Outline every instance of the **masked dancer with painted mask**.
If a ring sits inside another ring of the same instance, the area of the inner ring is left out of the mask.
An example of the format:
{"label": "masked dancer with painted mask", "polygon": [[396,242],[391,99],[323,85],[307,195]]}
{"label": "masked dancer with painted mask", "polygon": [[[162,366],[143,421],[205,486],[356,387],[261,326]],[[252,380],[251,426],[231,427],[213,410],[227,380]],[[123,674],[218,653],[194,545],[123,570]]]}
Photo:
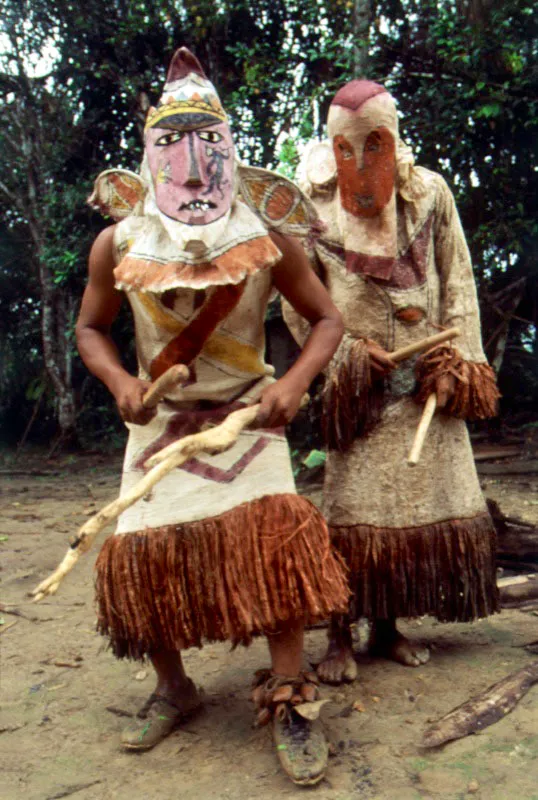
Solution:
{"label": "masked dancer with painted mask", "polygon": [[[78,348],[86,365],[111,391],[129,431],[121,489],[122,496],[144,475],[144,465],[152,455],[175,440],[221,422],[236,409],[258,402],[257,428],[241,431],[235,444],[221,454],[198,454],[164,477],[150,493],[121,514],[116,533],[105,542],[96,565],[98,626],[118,658],[150,659],[157,673],[157,687],[135,722],[124,731],[122,741],[127,749],[144,750],[153,747],[201,704],[200,693],[183,669],[181,650],[215,640],[247,645],[258,634],[267,635],[272,667],[257,674],[253,694],[259,724],[272,720],[277,755],[294,782],[304,785],[322,780],[327,761],[327,742],[316,718],[319,710],[317,677],[302,668],[303,627],[347,608],[348,591],[342,563],[332,554],[326,523],[309,501],[297,496],[283,426],[293,418],[312,379],[327,365],[342,336],[341,318],[294,235],[315,235],[317,218],[308,200],[289,181],[267,171],[243,166],[236,161],[229,123],[215,90],[195,57],[183,47],[173,57],[160,103],[148,113],[145,129],[145,157],[140,176],[115,170],[101,174],[91,202],[120,221],[101,232],[90,253],[89,278],[77,327]],[[277,382],[264,360],[264,315],[272,290],[278,289],[310,324],[312,332],[299,359]],[[109,333],[125,294],[135,318],[139,378],[127,374]],[[142,403],[149,386],[177,363],[189,367],[188,381],[168,391],[155,411]]]}

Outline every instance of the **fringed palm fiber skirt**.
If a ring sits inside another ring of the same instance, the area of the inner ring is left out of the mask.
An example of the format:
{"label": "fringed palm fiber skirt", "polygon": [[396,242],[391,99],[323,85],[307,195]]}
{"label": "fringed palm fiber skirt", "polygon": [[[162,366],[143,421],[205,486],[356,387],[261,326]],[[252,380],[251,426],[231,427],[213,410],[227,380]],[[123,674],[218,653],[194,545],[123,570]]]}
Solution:
{"label": "fringed palm fiber skirt", "polygon": [[290,493],[263,497],[241,505],[221,515],[197,521],[108,537],[96,562],[96,586],[99,631],[110,637],[111,647],[117,657],[141,658],[157,650],[171,650],[202,645],[203,640],[248,644],[254,635],[276,631],[287,621],[300,620],[310,624],[347,609],[349,594],[345,570],[339,558],[331,549],[328,529],[322,516],[308,500]]}
{"label": "fringed palm fiber skirt", "polygon": [[384,619],[402,617],[416,617],[430,613],[442,621],[468,621],[491,614],[499,609],[495,570],[496,539],[494,526],[488,514],[482,514],[473,518],[452,520],[413,528],[378,528],[370,525],[334,526],[330,528],[334,546],[342,555],[350,571],[351,605],[354,618]]}

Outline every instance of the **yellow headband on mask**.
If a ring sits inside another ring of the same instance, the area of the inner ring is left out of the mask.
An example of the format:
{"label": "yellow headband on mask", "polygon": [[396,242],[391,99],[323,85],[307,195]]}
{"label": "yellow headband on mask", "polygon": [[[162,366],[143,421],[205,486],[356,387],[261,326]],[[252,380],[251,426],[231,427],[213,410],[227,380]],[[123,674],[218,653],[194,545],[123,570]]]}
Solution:
{"label": "yellow headband on mask", "polygon": [[218,101],[213,103],[206,99],[190,97],[190,99],[180,100],[171,100],[160,105],[156,108],[151,108],[148,113],[145,125],[145,131],[149,128],[158,126],[158,124],[168,117],[186,114],[202,114],[212,116],[216,121],[223,122],[227,120],[226,113]]}

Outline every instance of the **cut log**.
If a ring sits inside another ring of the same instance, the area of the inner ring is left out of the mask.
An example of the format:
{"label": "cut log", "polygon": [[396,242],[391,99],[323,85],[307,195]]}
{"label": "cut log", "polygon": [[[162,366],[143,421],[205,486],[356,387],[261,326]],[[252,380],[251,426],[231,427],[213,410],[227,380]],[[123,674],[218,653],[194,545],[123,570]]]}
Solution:
{"label": "cut log", "polygon": [[512,474],[516,475],[529,474],[538,474],[538,459],[530,460],[518,460],[513,462],[497,464],[484,463],[480,462],[476,464],[477,472],[481,475],[507,475]]}
{"label": "cut log", "polygon": [[538,565],[538,527],[520,518],[506,516],[494,500],[486,498],[488,509],[492,517],[497,533],[497,562],[499,566],[515,567],[523,565],[529,572],[533,565]]}
{"label": "cut log", "polygon": [[501,719],[511,711],[534,683],[538,682],[538,660],[492,685],[480,694],[459,706],[428,728],[423,735],[421,746],[426,748],[437,747],[450,741],[461,738],[471,733],[480,732]]}
{"label": "cut log", "polygon": [[526,605],[531,601],[538,601],[538,574],[534,573],[507,578],[502,578],[497,581],[499,592],[501,605],[506,608],[514,608],[522,605]]}
{"label": "cut log", "polygon": [[522,456],[522,447],[512,446],[500,446],[482,445],[473,446],[473,454],[475,462],[480,462],[484,461],[508,458],[516,458]]}

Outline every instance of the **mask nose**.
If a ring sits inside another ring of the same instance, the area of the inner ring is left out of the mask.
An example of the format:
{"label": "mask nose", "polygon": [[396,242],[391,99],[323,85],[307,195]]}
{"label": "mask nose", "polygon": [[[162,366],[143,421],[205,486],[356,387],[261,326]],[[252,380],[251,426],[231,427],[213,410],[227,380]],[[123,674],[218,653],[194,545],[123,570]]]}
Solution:
{"label": "mask nose", "polygon": [[203,185],[203,183],[200,171],[199,158],[195,145],[195,137],[194,133],[190,132],[188,133],[189,149],[189,153],[188,157],[189,161],[189,169],[187,179],[184,185],[191,187],[198,187]]}

